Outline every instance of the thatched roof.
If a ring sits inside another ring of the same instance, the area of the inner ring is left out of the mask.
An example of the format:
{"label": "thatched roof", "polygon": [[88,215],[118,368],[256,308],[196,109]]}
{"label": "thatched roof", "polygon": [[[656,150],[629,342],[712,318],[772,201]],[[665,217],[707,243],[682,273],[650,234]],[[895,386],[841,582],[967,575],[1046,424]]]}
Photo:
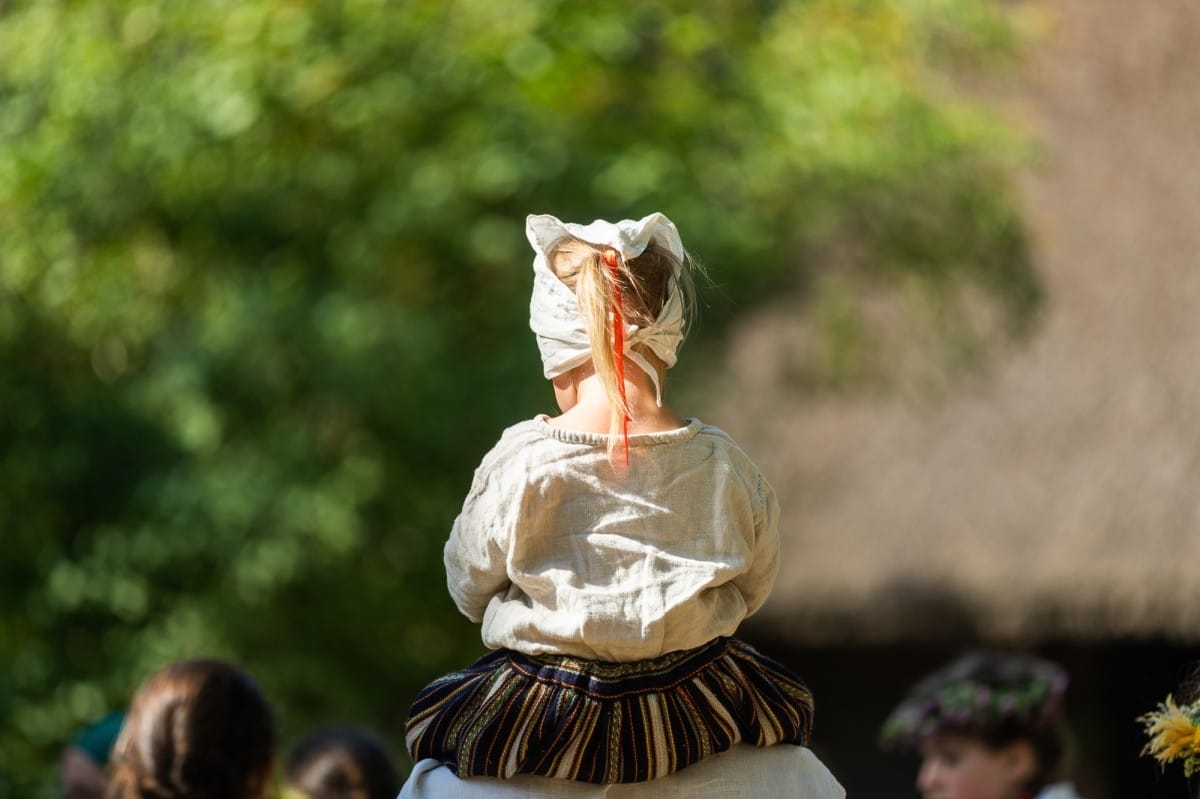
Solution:
{"label": "thatched roof", "polygon": [[1045,159],[1023,182],[1023,201],[1048,302],[1034,336],[993,359],[984,374],[959,378],[937,399],[798,400],[788,395],[764,354],[778,338],[785,314],[768,310],[742,327],[733,343],[734,364],[742,364],[737,396],[708,410],[756,456],[784,502],[785,567],[760,624],[793,642],[872,641],[978,634],[995,641],[1161,634],[1200,642],[1200,90],[1200,13],[1183,0],[1146,7],[1121,0],[1074,0],[1052,4],[1061,21],[1035,53],[1017,110],[1045,145]]}

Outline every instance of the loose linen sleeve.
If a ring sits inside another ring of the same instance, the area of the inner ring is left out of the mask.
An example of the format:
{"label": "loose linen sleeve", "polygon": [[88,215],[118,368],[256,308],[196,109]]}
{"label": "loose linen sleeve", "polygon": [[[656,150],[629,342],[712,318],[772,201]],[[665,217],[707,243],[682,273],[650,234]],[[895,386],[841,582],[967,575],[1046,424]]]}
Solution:
{"label": "loose linen sleeve", "polygon": [[476,470],[471,488],[461,512],[455,521],[444,549],[444,562],[449,593],[462,613],[476,623],[482,622],[485,610],[493,596],[506,590],[510,583],[506,565],[507,537],[503,510],[509,500],[500,479],[502,467],[500,453],[493,449]]}
{"label": "loose linen sleeve", "polygon": [[780,510],[777,498],[772,487],[762,475],[758,474],[756,480],[757,505],[753,546],[753,562],[749,570],[735,580],[734,584],[741,593],[746,604],[746,616],[751,615],[761,608],[772,590],[780,568],[780,547],[778,526]]}

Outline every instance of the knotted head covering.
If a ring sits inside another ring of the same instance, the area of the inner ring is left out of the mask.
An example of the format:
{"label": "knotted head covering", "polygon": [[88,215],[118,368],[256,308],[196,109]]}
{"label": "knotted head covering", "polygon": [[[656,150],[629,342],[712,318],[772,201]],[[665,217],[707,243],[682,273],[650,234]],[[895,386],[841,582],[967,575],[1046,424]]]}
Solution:
{"label": "knotted head covering", "polygon": [[603,250],[611,248],[626,262],[639,257],[653,240],[671,253],[677,264],[659,315],[654,324],[643,328],[633,324],[624,324],[623,354],[649,375],[655,386],[658,405],[662,405],[662,391],[657,369],[633,347],[641,346],[650,350],[670,369],[677,361],[677,351],[685,336],[686,320],[684,301],[678,284],[685,253],[676,227],[664,214],[655,213],[638,220],[624,220],[614,223],[598,220],[588,225],[565,223],[550,215],[527,216],[526,235],[534,250],[534,283],[530,306],[530,326],[536,336],[547,380],[553,379],[587,362],[592,356],[591,346],[574,291],[553,272],[549,262],[550,249],[564,238],[574,238]]}

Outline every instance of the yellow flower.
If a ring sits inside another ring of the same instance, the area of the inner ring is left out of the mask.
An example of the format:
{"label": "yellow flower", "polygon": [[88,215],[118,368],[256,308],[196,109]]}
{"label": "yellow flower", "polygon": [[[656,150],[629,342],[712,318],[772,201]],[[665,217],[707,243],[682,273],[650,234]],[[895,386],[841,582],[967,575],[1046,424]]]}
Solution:
{"label": "yellow flower", "polygon": [[1146,726],[1146,731],[1150,739],[1143,750],[1143,754],[1149,754],[1163,764],[1185,757],[1200,755],[1200,730],[1187,714],[1177,706],[1172,696],[1169,695],[1158,711],[1143,715],[1140,719]]}

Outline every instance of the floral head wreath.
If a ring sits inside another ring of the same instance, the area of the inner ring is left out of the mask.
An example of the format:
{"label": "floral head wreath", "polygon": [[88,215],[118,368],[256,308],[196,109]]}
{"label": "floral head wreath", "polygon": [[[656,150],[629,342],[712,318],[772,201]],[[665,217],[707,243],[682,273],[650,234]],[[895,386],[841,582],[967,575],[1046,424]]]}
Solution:
{"label": "floral head wreath", "polygon": [[1172,696],[1168,695],[1165,702],[1159,704],[1157,710],[1142,715],[1138,719],[1144,726],[1149,739],[1141,754],[1153,756],[1164,767],[1171,762],[1182,760],[1185,777],[1190,777],[1200,770],[1200,701],[1178,706]]}
{"label": "floral head wreath", "polygon": [[1017,679],[1004,681],[973,677],[943,677],[941,672],[917,686],[884,722],[880,736],[882,745],[888,749],[914,750],[935,735],[945,732],[985,735],[1002,727],[1034,729],[1051,724],[1060,717],[1062,700],[1069,680],[1064,670],[1052,662],[1030,659]]}

